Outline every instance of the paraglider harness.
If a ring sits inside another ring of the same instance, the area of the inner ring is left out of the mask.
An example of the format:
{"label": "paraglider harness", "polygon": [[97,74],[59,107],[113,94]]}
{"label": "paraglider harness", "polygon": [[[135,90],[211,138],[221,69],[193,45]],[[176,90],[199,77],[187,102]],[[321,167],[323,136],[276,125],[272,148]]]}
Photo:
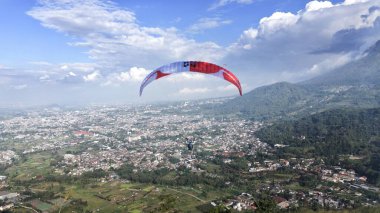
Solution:
{"label": "paraglider harness", "polygon": [[194,156],[193,155],[194,151],[193,147],[194,149],[194,145],[195,143],[192,139],[186,138],[186,143],[187,147],[190,152],[190,159],[194,159],[196,157]]}
{"label": "paraglider harness", "polygon": [[193,151],[193,145],[194,147],[193,142],[193,141],[188,139],[187,137],[186,140],[187,147],[189,151]]}

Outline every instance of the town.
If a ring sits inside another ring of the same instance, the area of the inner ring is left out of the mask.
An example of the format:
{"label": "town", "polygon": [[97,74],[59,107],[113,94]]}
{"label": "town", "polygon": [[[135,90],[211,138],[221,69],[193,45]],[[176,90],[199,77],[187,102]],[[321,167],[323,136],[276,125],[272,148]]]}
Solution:
{"label": "town", "polygon": [[[24,181],[41,180],[46,181],[53,176],[61,177],[80,178],[92,172],[101,171],[107,173],[108,177],[96,178],[100,182],[131,182],[118,174],[126,164],[132,168],[134,173],[161,171],[176,172],[186,170],[195,175],[202,176],[221,182],[224,187],[233,188],[235,192],[226,198],[213,197],[206,202],[211,208],[221,206],[238,211],[245,210],[254,210],[258,207],[256,195],[267,194],[278,209],[300,208],[306,206],[317,208],[342,209],[358,207],[359,200],[364,206],[378,205],[380,189],[367,183],[367,178],[350,169],[325,165],[322,159],[307,159],[301,158],[277,159],[274,153],[285,147],[278,144],[272,147],[254,135],[265,123],[248,119],[235,114],[213,114],[208,107],[216,108],[227,99],[213,99],[208,100],[152,105],[130,106],[96,106],[78,109],[68,109],[53,107],[27,111],[23,114],[0,119],[0,210],[30,208],[43,212],[41,201],[52,208],[47,211],[54,211],[51,201],[28,194],[26,189],[31,187],[19,187]],[[242,177],[235,178],[236,182],[226,180],[222,171],[227,168],[240,173]],[[245,181],[251,178],[256,180],[255,189],[250,190],[238,182]],[[190,138],[194,143],[194,149],[188,151],[185,138]],[[61,195],[55,194],[57,200],[70,193],[62,189]],[[38,188],[38,182],[34,182],[33,188]],[[42,163],[31,162],[36,159]],[[30,190],[33,194],[39,190]],[[51,157],[40,157],[45,154]],[[200,191],[203,187],[198,184]]]}

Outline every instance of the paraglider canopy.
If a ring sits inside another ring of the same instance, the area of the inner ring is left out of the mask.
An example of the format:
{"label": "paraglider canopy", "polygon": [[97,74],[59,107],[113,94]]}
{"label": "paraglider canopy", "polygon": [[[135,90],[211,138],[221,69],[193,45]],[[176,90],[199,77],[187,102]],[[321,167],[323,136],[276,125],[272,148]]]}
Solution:
{"label": "paraglider canopy", "polygon": [[211,63],[198,61],[179,61],[181,62],[176,62],[162,66],[156,69],[146,76],[142,83],[140,87],[140,97],[144,89],[150,83],[155,80],[172,74],[186,72],[194,72],[212,75],[223,79],[231,83],[237,87],[241,96],[242,94],[242,90],[241,85],[239,80],[233,73],[226,69],[220,66]]}

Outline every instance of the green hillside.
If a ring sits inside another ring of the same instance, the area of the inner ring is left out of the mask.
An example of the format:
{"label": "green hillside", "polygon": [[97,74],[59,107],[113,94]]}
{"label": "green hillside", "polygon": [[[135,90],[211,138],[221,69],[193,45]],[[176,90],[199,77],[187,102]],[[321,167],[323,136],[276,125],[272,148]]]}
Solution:
{"label": "green hillside", "polygon": [[330,164],[338,164],[339,156],[346,155],[351,155],[362,156],[363,160],[349,166],[354,166],[360,171],[370,177],[372,182],[380,185],[380,107],[373,109],[337,109],[324,112],[305,117],[294,121],[281,121],[266,127],[257,132],[257,136],[263,141],[272,145],[277,144],[284,144],[289,146],[282,149],[280,155],[293,155],[299,157],[323,157]]}
{"label": "green hillside", "polygon": [[303,86],[298,85],[285,82],[282,82],[271,85],[258,88],[246,94],[242,97],[236,98],[224,105],[224,109],[241,112],[242,114],[247,115],[254,117],[258,119],[268,119],[272,117],[280,116],[285,116],[289,113],[296,111],[302,110],[308,103],[312,101],[310,97],[314,96],[314,92],[310,90]]}

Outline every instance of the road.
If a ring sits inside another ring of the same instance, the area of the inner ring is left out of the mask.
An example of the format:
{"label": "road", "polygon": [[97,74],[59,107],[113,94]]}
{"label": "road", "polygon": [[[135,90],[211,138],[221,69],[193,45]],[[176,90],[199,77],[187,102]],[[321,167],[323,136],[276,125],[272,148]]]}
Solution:
{"label": "road", "polygon": [[30,207],[22,205],[17,205],[20,207],[24,208],[29,209],[37,213],[40,213],[38,211]]}
{"label": "road", "polygon": [[178,193],[187,195],[192,197],[204,203],[208,202],[196,196],[189,193],[178,191],[178,190],[167,187],[167,189],[172,190],[170,191],[174,191]]}

